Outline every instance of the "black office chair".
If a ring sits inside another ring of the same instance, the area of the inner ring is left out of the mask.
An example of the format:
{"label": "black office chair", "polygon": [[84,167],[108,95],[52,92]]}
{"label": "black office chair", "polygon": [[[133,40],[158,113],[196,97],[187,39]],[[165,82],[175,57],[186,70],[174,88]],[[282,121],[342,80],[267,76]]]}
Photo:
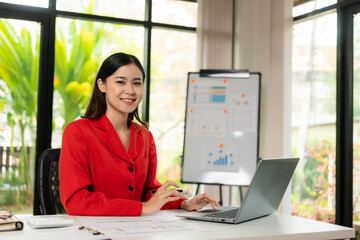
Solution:
{"label": "black office chair", "polygon": [[39,168],[39,191],[41,207],[41,213],[45,215],[59,214],[66,213],[66,212],[62,205],[60,201],[59,188],[59,181],[58,166],[60,154],[60,148],[56,149],[48,149],[43,152],[40,157]]}

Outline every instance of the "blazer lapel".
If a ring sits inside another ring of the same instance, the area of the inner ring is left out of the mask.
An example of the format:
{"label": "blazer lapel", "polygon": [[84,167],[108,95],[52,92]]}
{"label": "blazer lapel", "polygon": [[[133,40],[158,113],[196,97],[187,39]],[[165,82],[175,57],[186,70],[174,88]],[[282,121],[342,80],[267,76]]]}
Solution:
{"label": "blazer lapel", "polygon": [[95,127],[96,127],[104,131],[104,133],[105,133],[103,137],[105,145],[109,148],[108,149],[120,158],[132,164],[133,164],[133,162],[128,153],[121,142],[119,137],[116,132],[111,123],[108,119],[105,114],[102,117],[97,120],[95,120]]}
{"label": "blazer lapel", "polygon": [[130,139],[129,150],[129,154],[133,161],[135,161],[142,150],[144,146],[144,140],[142,135],[141,134],[141,127],[134,123],[129,119],[130,125],[131,134]]}

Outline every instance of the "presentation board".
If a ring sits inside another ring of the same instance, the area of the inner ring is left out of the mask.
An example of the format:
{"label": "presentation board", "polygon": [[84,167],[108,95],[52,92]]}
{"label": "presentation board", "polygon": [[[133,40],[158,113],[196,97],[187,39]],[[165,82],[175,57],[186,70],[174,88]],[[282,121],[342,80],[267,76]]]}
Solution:
{"label": "presentation board", "polygon": [[245,72],[209,70],[188,74],[185,121],[184,144],[182,162],[181,182],[188,183],[216,184],[248,186],[255,172],[258,160],[259,142],[259,119],[261,74]]}

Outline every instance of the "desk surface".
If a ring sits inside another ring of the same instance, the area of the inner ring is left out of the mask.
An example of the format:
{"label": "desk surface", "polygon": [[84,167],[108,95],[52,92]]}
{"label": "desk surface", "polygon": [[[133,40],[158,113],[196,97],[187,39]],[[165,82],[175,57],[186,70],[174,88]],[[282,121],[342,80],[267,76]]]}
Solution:
{"label": "desk surface", "polygon": [[[277,213],[262,218],[238,224],[214,223],[190,220],[179,218],[182,222],[188,223],[197,228],[205,228],[205,231],[178,231],[159,233],[152,233],[144,235],[127,235],[122,238],[111,238],[114,239],[130,239],[135,240],[139,239],[156,240],[178,240],[202,239],[206,240],[215,239],[263,240],[306,240],[339,239],[349,239],[355,237],[355,231],[354,229],[292,216]],[[27,225],[26,220],[29,215],[18,215],[19,218],[24,221],[25,226],[23,231],[16,231],[0,232],[0,238],[9,240],[26,239],[35,240],[50,239],[54,240],[61,239],[102,239],[98,236],[92,236],[90,233],[78,230],[81,220],[88,217],[66,216],[75,220],[75,225],[70,227],[45,229],[32,229]],[[168,216],[172,216],[184,210],[164,210],[153,215],[157,217]],[[121,217],[111,218],[121,220]],[[96,219],[96,217],[90,217],[88,218]]]}

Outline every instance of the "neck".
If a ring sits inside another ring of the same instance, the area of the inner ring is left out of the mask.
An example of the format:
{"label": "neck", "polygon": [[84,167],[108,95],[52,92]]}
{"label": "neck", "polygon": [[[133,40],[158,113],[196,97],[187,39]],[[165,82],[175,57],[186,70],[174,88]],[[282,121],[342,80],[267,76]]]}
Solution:
{"label": "neck", "polygon": [[128,114],[112,114],[108,112],[106,112],[106,115],[109,120],[113,126],[116,131],[122,131],[128,128]]}

